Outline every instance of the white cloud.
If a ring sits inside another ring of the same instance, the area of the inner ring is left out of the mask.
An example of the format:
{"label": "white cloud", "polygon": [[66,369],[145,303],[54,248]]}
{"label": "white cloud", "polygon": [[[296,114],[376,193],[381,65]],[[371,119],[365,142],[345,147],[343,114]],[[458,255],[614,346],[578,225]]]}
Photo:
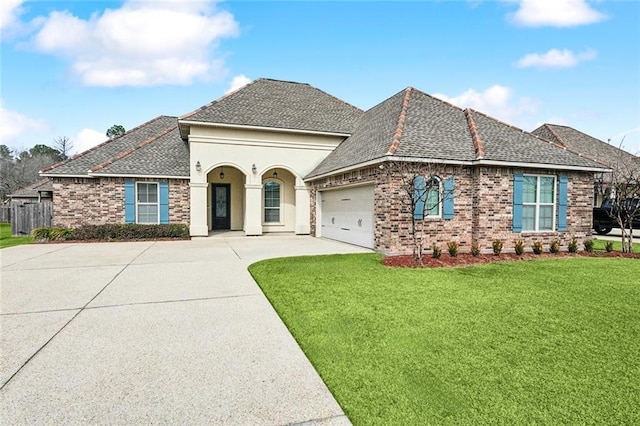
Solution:
{"label": "white cloud", "polygon": [[32,41],[37,50],[71,59],[71,68],[85,84],[93,86],[149,86],[163,84],[189,84],[195,80],[206,81],[222,78],[224,71],[223,61],[212,57],[221,39],[238,35],[238,24],[229,12],[216,10],[212,2],[188,2],[173,0],[160,2],[138,1],[127,1],[120,9],[107,9],[101,14],[95,14],[87,19],[81,19],[66,11],[51,12]]}
{"label": "white cloud", "polygon": [[32,136],[36,139],[41,135],[48,131],[49,127],[44,120],[31,118],[17,112],[5,109],[2,100],[0,100],[0,143],[5,145],[12,146],[18,143],[22,140],[26,139],[25,136]]}
{"label": "white cloud", "polygon": [[24,0],[3,0],[0,3],[0,29],[4,29],[15,23],[17,21],[17,17],[21,12],[21,6]]}
{"label": "white cloud", "polygon": [[575,53],[567,49],[560,50],[556,49],[552,49],[543,54],[535,53],[531,53],[526,55],[518,61],[517,61],[515,65],[520,68],[528,68],[532,67],[540,69],[551,69],[568,68],[576,66],[581,62],[596,59],[597,55],[596,51],[590,49],[580,53]]}
{"label": "white cloud", "polygon": [[227,94],[239,89],[248,84],[251,83],[252,80],[242,74],[235,76],[232,80],[225,94]]}
{"label": "white cloud", "polygon": [[512,22],[518,25],[530,27],[550,26],[559,27],[569,27],[595,23],[599,22],[607,18],[607,16],[595,10],[584,0],[519,0],[519,9],[509,17]]}
{"label": "white cloud", "polygon": [[488,115],[509,123],[514,123],[523,122],[522,117],[530,118],[531,115],[537,112],[538,102],[530,98],[522,97],[518,99],[514,99],[513,93],[510,88],[496,84],[488,88],[482,92],[478,92],[473,89],[469,89],[460,95],[451,97],[443,94],[434,94],[435,97],[446,101],[463,108],[471,108]]}
{"label": "white cloud", "polygon": [[74,154],[83,152],[101,143],[106,141],[108,139],[104,132],[100,132],[92,129],[84,128],[73,138],[71,140],[73,144],[72,153]]}

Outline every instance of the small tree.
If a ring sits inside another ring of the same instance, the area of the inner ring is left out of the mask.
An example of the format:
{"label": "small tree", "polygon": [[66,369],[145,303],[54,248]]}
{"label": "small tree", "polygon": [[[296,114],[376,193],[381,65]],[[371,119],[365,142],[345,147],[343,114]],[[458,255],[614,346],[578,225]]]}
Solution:
{"label": "small tree", "polygon": [[[609,194],[611,201],[612,208],[609,213],[616,222],[621,230],[622,252],[633,253],[633,219],[640,220],[640,158],[631,156],[620,149],[617,157],[611,166],[610,189]],[[624,136],[619,146],[621,148],[624,141]]]}
{"label": "small tree", "polygon": [[[400,184],[401,195],[400,199],[404,207],[410,212],[411,220],[410,234],[414,259],[422,263],[424,251],[425,229],[423,220],[431,210],[440,211],[442,203],[453,198],[453,189],[445,189],[439,177],[450,169],[449,175],[455,175],[457,170],[449,166],[431,163],[418,163],[402,161],[390,161],[379,166],[386,171],[390,180],[398,180]],[[437,193],[439,197],[433,197],[429,195]]]}
{"label": "small tree", "polygon": [[121,125],[112,125],[106,132],[106,136],[110,139],[112,139],[121,135],[125,133],[126,132],[125,128]]}

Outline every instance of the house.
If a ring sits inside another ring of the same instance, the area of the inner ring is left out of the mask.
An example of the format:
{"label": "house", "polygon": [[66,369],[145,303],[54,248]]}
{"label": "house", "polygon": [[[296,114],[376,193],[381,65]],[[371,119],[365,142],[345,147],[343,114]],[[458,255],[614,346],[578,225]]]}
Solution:
{"label": "house", "polygon": [[[216,230],[241,230],[252,237],[277,231],[331,238],[371,248],[387,254],[411,252],[410,224],[415,220],[427,237],[428,245],[459,241],[462,250],[469,250],[473,241],[486,250],[496,238],[508,243],[519,238],[528,243],[558,239],[566,244],[570,238],[590,236],[594,173],[607,171],[606,167],[581,156],[571,150],[470,109],[464,110],[409,87],[365,112],[307,84],[261,79],[181,117],[159,117],[41,173],[53,180],[55,225],[73,227],[88,223],[189,223],[191,236],[205,236]],[[387,167],[398,162],[430,174],[422,177],[438,187],[418,204],[422,211],[410,211],[402,198],[402,180],[390,173]]]}
{"label": "house", "polygon": [[37,182],[17,190],[7,196],[9,198],[12,205],[32,204],[51,201],[53,192],[53,188],[51,180],[47,178],[38,180]]}
{"label": "house", "polygon": [[[544,124],[533,131],[532,134],[539,136],[567,148],[609,168],[620,170],[625,169],[630,167],[636,170],[640,170],[640,158],[622,149],[567,126],[551,124]],[[594,188],[594,206],[600,206],[605,196],[608,195],[608,185],[611,180],[611,173],[599,173],[595,175]]]}

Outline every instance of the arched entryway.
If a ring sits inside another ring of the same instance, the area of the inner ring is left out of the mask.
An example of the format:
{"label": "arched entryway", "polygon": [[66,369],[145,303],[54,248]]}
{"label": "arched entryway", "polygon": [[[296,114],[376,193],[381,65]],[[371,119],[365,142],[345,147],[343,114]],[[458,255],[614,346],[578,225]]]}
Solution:
{"label": "arched entryway", "polygon": [[274,167],[267,170],[261,176],[262,188],[261,216],[263,232],[267,233],[278,232],[294,232],[296,229],[296,194],[295,190],[296,182],[296,176],[290,171],[282,167]]}
{"label": "arched entryway", "polygon": [[240,170],[232,166],[219,165],[207,172],[207,181],[208,185],[207,196],[207,222],[209,231],[238,230],[243,230],[244,226],[245,186],[246,178],[245,174]]}

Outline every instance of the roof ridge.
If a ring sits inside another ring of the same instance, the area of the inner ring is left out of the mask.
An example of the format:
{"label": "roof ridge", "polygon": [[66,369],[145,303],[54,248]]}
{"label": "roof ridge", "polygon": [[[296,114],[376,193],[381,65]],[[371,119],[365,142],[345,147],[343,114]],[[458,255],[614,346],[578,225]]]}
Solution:
{"label": "roof ridge", "polygon": [[605,163],[604,162],[575,150],[566,145],[549,140],[545,138],[529,132],[525,132],[539,140],[560,149],[562,149],[578,156],[582,158],[585,158],[589,160],[609,168],[610,166]]}
{"label": "roof ridge", "polygon": [[472,112],[476,113],[496,122],[515,130],[525,133],[532,134],[523,129],[512,124],[506,122],[494,117],[487,114],[479,111],[472,108],[466,108],[471,112]]}
{"label": "roof ridge", "polygon": [[552,135],[557,139],[558,143],[559,143],[563,146],[568,147],[568,146],[564,141],[551,126],[550,124],[544,122],[543,127],[547,128]]}
{"label": "roof ridge", "polygon": [[402,105],[400,113],[398,117],[398,122],[396,126],[391,145],[387,151],[387,155],[394,155],[396,152],[403,134],[405,124],[407,116],[407,111],[410,103],[412,87],[407,87],[403,98]]}
{"label": "roof ridge", "polygon": [[468,107],[464,112],[471,135],[477,160],[483,159],[485,156],[484,143],[480,137],[478,132],[477,125],[471,114],[471,111]]}
{"label": "roof ridge", "polygon": [[127,131],[124,133],[113,138],[108,139],[105,141],[71,157],[67,159],[54,164],[40,171],[40,173],[49,171],[59,167],[85,155],[95,151],[100,148],[107,144],[119,139],[139,129],[152,123],[153,122],[165,117],[170,118],[176,118],[178,117],[164,115],[160,115]]}
{"label": "roof ridge", "polygon": [[116,156],[90,169],[91,172],[95,172],[104,168],[112,164],[117,161],[130,155],[134,152],[146,146],[164,136],[174,130],[177,129],[177,125],[170,128],[164,130],[158,134],[145,140],[137,146],[128,149],[120,153]]}

